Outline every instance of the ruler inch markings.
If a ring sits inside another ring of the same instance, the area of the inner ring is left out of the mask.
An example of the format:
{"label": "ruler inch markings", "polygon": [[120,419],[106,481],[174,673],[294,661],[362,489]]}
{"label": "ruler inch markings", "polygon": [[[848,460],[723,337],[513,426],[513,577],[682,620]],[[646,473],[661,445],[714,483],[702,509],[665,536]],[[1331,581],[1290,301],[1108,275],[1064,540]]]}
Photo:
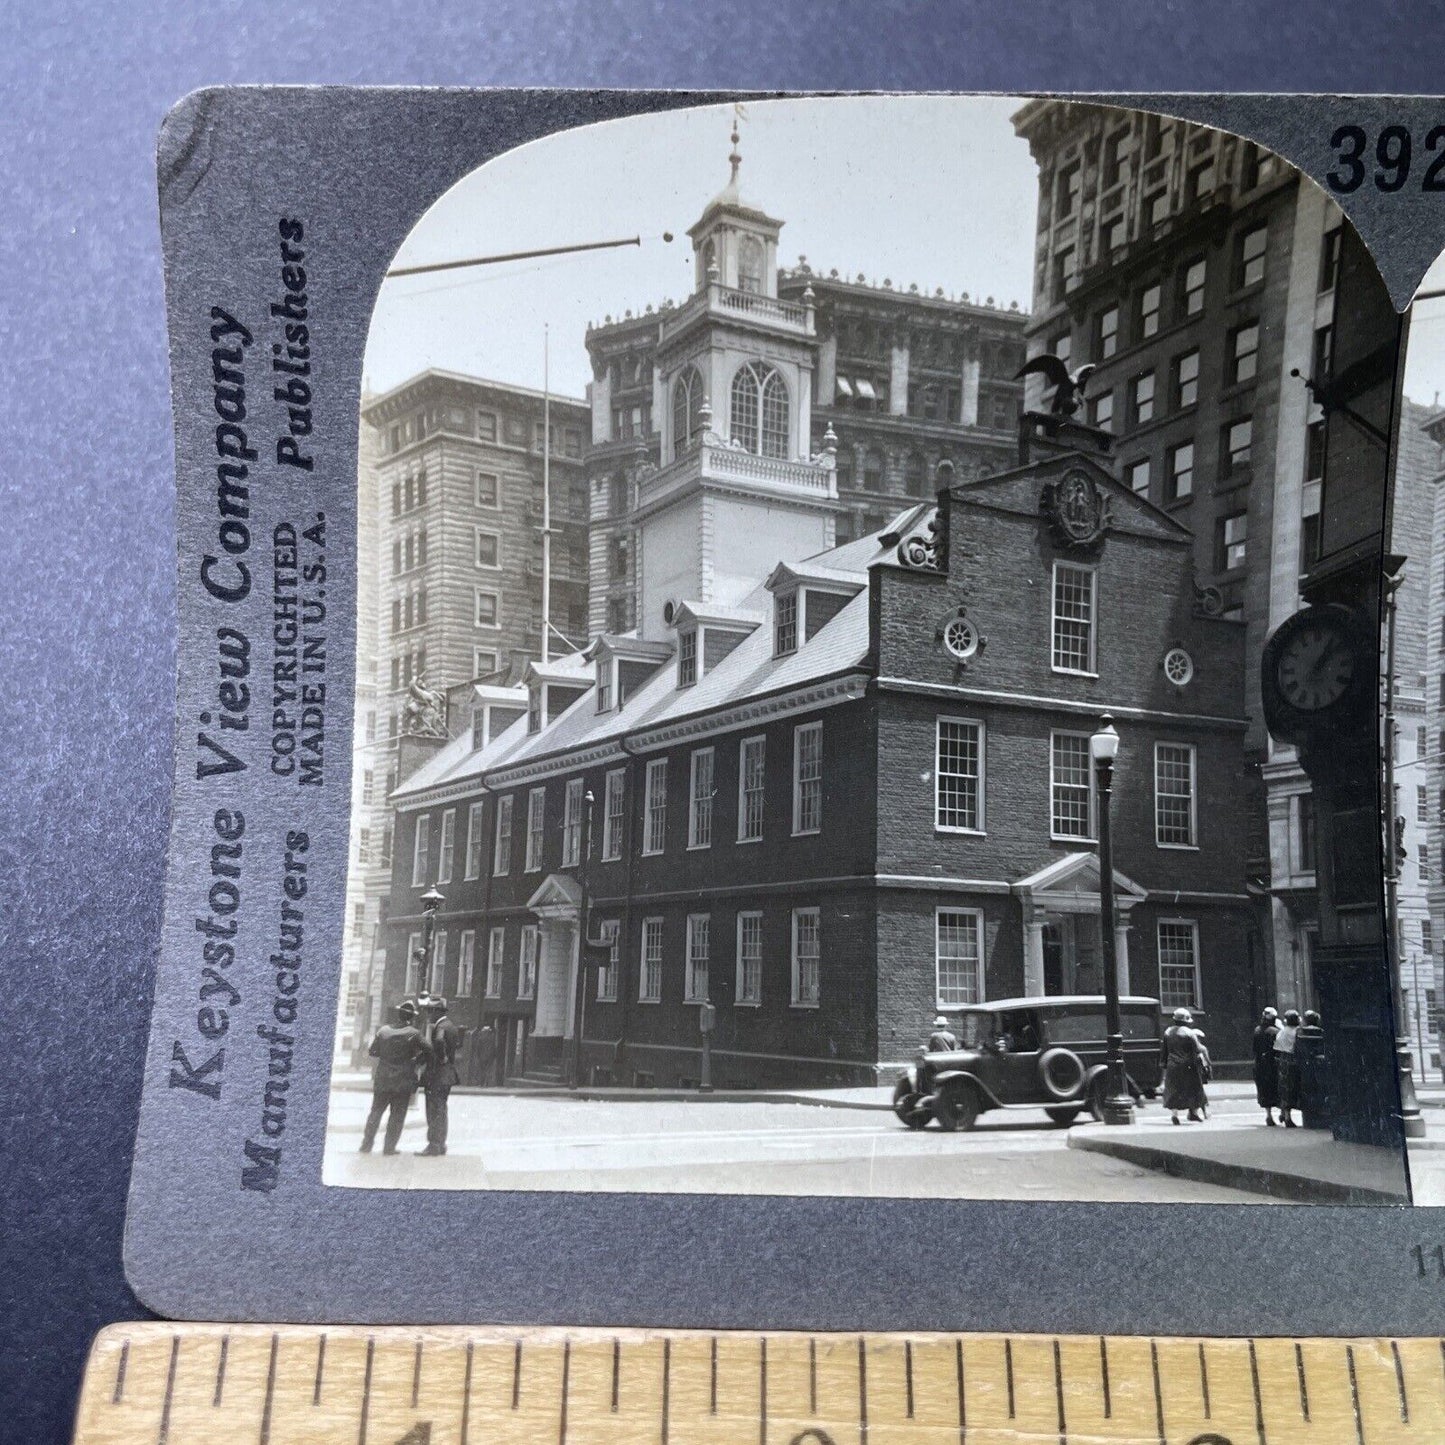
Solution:
{"label": "ruler inch markings", "polygon": [[[849,1333],[527,1328],[435,1329],[336,1326],[155,1324],[115,1326],[97,1340],[77,1417],[74,1445],[349,1445],[523,1445],[723,1445],[756,1437],[758,1445],[901,1445],[905,1441],[1081,1445],[1173,1445],[1229,1439],[1236,1445],[1409,1444],[1438,1440],[1445,1413],[1445,1341],[1442,1337],[1276,1338],[1017,1334]],[[529,1396],[522,1398],[522,1353],[531,1356]],[[721,1377],[739,1344],[735,1373]],[[757,1395],[744,1383],[757,1370]]]}

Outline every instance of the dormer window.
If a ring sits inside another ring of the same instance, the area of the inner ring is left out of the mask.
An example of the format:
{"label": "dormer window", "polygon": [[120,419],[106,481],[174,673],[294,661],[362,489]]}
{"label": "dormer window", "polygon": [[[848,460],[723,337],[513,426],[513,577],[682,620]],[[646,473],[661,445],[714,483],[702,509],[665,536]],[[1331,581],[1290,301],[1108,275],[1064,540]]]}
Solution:
{"label": "dormer window", "polygon": [[692,686],[697,680],[698,634],[694,628],[678,634],[678,687]]}
{"label": "dormer window", "polygon": [[543,711],[543,696],[544,690],[541,685],[534,685],[528,692],[528,734],[534,734],[539,733],[542,725]]}
{"label": "dormer window", "polygon": [[778,595],[775,600],[775,655],[782,656],[796,652],[798,641],[798,597],[796,592]]}
{"label": "dormer window", "polygon": [[604,656],[598,659],[596,664],[597,676],[596,686],[597,694],[597,711],[602,714],[612,708],[613,692],[614,662],[612,658]]}
{"label": "dormer window", "polygon": [[485,707],[477,707],[472,714],[472,744],[473,750],[478,750],[483,747],[487,739],[486,711]]}

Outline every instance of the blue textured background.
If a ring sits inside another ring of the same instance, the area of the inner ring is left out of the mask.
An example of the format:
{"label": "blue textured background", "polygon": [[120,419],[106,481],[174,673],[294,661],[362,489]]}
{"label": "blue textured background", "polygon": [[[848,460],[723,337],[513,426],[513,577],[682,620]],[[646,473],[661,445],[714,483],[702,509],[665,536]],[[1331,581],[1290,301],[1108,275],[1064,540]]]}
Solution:
{"label": "blue textured background", "polygon": [[676,3],[503,3],[483,6],[223,3],[195,9],[173,0],[144,7],[6,5],[0,15],[0,280],[0,747],[0,1089],[0,1439],[40,1442],[67,1438],[83,1350],[99,1325],[139,1313],[120,1275],[120,1236],[161,899],[173,688],[172,458],[153,163],[154,136],[168,106],[196,85],[230,82],[649,85],[817,88],[1437,90],[1445,13],[1416,5],[1034,3],[787,3],[738,0],[721,10]]}

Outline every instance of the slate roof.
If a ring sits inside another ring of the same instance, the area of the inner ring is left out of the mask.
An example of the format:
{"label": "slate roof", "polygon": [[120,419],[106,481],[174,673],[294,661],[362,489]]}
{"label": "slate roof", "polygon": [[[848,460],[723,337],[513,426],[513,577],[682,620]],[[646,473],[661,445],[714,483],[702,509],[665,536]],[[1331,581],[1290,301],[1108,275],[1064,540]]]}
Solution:
{"label": "slate roof", "polygon": [[[528,734],[526,719],[520,719],[482,749],[473,751],[469,731],[445,746],[398,787],[392,797],[404,802],[434,789],[552,755],[595,747],[643,730],[722,709],[765,694],[798,688],[861,666],[869,648],[868,570],[891,560],[894,552],[879,541],[890,532],[888,527],[789,566],[802,577],[852,582],[861,588],[822,628],[790,654],[779,658],[773,654],[772,597],[763,581],[736,605],[736,612],[768,618],[692,686],[678,688],[674,663],[666,661],[619,707],[598,715],[593,687],[537,734]],[[552,668],[592,676],[592,668],[581,651],[553,661]]]}

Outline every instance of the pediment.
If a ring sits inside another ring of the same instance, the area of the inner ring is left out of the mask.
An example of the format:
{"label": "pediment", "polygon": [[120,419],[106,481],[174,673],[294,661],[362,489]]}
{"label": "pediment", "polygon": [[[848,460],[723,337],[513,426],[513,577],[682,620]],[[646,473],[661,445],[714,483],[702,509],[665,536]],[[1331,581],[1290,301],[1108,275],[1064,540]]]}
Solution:
{"label": "pediment", "polygon": [[543,915],[559,913],[575,916],[580,906],[581,890],[576,880],[568,874],[552,873],[546,877],[528,901],[528,909]]}
{"label": "pediment", "polygon": [[[1059,898],[1089,895],[1097,898],[1099,891],[1100,869],[1098,855],[1093,852],[1076,852],[1064,856],[1010,885],[1014,894],[1028,897],[1037,903],[1046,903],[1051,896]],[[1116,897],[1127,903],[1144,902],[1149,892],[1115,868],[1113,875]]]}

